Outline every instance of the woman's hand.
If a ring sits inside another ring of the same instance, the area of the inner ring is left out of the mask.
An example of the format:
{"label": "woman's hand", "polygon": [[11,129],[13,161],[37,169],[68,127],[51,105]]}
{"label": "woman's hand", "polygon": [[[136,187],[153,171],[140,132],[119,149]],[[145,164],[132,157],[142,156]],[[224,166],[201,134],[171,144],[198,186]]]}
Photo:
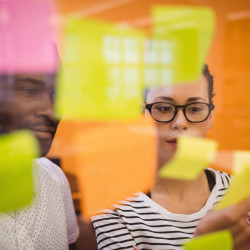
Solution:
{"label": "woman's hand", "polygon": [[226,229],[230,231],[233,239],[234,249],[240,250],[243,249],[250,249],[250,228],[247,221],[248,217],[248,211],[250,211],[250,197],[235,205],[229,207],[220,211],[212,211],[202,218],[199,223],[196,229],[195,236],[207,234],[216,231],[224,230]]}

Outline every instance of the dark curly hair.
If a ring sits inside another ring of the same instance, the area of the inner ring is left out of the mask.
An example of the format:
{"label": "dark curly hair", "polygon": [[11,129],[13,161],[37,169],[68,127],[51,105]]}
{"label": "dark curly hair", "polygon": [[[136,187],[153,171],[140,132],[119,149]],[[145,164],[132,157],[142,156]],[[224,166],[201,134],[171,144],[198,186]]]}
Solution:
{"label": "dark curly hair", "polygon": [[[209,102],[209,103],[213,105],[213,98],[215,94],[214,95],[213,79],[214,78],[212,74],[210,72],[207,64],[204,64],[203,73],[204,77],[207,79],[208,85]],[[144,101],[146,101],[146,97],[148,93],[149,89],[146,89],[144,93]]]}
{"label": "dark curly hair", "polygon": [[205,64],[203,70],[203,74],[206,79],[207,79],[208,85],[209,102],[211,104],[213,104],[213,98],[215,94],[214,95],[213,79],[214,78],[213,75],[212,76],[210,72],[207,64]]}

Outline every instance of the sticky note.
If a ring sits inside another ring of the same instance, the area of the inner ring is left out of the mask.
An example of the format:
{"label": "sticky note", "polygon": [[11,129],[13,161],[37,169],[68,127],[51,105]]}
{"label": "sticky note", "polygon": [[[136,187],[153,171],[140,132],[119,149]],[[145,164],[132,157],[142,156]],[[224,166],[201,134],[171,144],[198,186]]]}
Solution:
{"label": "sticky note", "polygon": [[[88,8],[90,7],[88,5],[91,3],[80,1],[82,0],[74,0],[74,1],[70,3],[69,1],[65,0],[56,0],[57,4],[59,10],[61,15],[67,16],[73,13],[75,14],[78,13],[83,15],[85,10],[87,9],[94,10],[96,9],[96,5],[95,3],[94,8],[92,7]],[[103,5],[103,3],[100,3],[100,5]],[[98,6],[97,8],[97,13],[98,11]]]}
{"label": "sticky note", "polygon": [[227,150],[217,151],[216,157],[214,161],[210,167],[211,168],[228,173],[228,174],[232,174],[233,162],[233,156],[234,152],[232,151]]}
{"label": "sticky note", "polygon": [[177,6],[157,5],[152,8],[153,32],[152,39],[149,43],[147,51],[145,68],[144,73],[145,82],[148,87],[175,84],[189,83],[198,80],[202,72],[204,63],[212,40],[215,26],[215,19],[213,11],[209,8],[205,7]]}
{"label": "sticky note", "polygon": [[57,61],[56,48],[52,41],[52,30],[50,26],[50,20],[53,8],[50,2],[38,1],[34,2],[30,1],[19,0],[17,1],[0,1],[0,73],[30,73],[45,72],[47,73],[56,71]]}
{"label": "sticky note", "polygon": [[216,153],[217,148],[217,144],[215,141],[197,137],[179,137],[177,143],[177,150],[172,160],[160,169],[159,174],[161,177],[182,179],[191,180],[196,179],[203,169],[209,165],[214,160]]}
{"label": "sticky note", "polygon": [[232,250],[233,248],[233,242],[232,237],[230,231],[226,230],[221,231],[217,232],[216,232],[193,238],[192,240],[185,245],[185,250],[201,250],[199,249],[206,250],[212,250],[210,249],[219,250]]}
{"label": "sticky note", "polygon": [[[74,151],[72,153],[72,140],[71,138],[74,131],[78,131],[82,129],[83,129],[82,122],[78,120],[69,120],[62,118],[57,128],[57,130],[54,138],[49,152],[47,156],[50,158],[63,158],[67,155],[72,155]],[[78,128],[77,124],[80,124],[80,128]]]}
{"label": "sticky note", "polygon": [[250,196],[250,181],[249,183],[250,175],[250,151],[235,151],[234,155],[233,164],[233,170],[232,174],[233,174],[235,178],[230,187],[228,191],[221,201],[215,208],[215,209],[219,210],[238,203],[244,199]]}
{"label": "sticky note", "polygon": [[37,142],[33,135],[29,132],[25,131],[19,131],[8,134],[0,136],[0,152],[1,156],[0,167],[0,212],[5,212],[17,209],[27,205],[31,202],[34,194],[33,186],[32,163],[32,159],[33,159],[39,156],[39,147]]}
{"label": "sticky note", "polygon": [[68,18],[66,22],[64,33],[62,59],[63,68],[59,76],[56,103],[56,112],[68,119],[101,120],[118,119],[132,119],[140,116],[140,112],[139,106],[142,96],[142,72],[143,44],[144,34],[136,30],[121,28],[117,27],[113,24],[87,19],[78,19]]}
{"label": "sticky note", "polygon": [[74,138],[67,142],[73,145],[70,152],[73,154],[62,157],[62,166],[63,170],[76,176],[80,196],[81,212],[86,218],[90,218],[91,214],[101,209],[106,208],[138,191],[143,191],[148,192],[155,178],[156,164],[156,156],[157,134],[155,124],[151,119],[141,118],[128,121],[82,123],[82,127],[79,122],[67,137]]}
{"label": "sticky note", "polygon": [[235,151],[233,157],[233,165],[232,174],[235,176],[242,173],[248,166],[250,169],[250,151]]}

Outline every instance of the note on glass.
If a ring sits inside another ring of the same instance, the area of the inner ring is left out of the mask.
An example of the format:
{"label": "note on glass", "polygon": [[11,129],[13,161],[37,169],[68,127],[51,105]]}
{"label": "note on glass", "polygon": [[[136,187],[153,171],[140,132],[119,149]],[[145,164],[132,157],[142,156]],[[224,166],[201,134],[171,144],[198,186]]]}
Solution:
{"label": "note on glass", "polygon": [[65,118],[71,118],[91,120],[125,119],[138,117],[140,113],[139,105],[141,100],[142,92],[142,83],[143,33],[135,30],[119,28],[112,24],[88,19],[67,19],[64,34],[62,59],[63,63],[63,69],[59,77],[56,102],[56,110],[59,115],[63,113]]}
{"label": "note on glass", "polygon": [[47,73],[56,71],[56,64],[57,58],[55,45],[52,42],[52,30],[50,26],[50,19],[52,12],[52,8],[51,3],[39,1],[35,2],[20,0],[16,1],[0,1],[0,73],[30,73],[45,72]]}
{"label": "note on glass", "polygon": [[216,153],[217,148],[217,144],[215,141],[197,137],[179,137],[177,143],[177,150],[172,160],[160,169],[159,174],[161,177],[170,178],[184,179],[191,180],[196,179],[203,169],[209,165],[214,160]]}
{"label": "note on glass", "polygon": [[210,167],[216,170],[222,171],[228,173],[228,174],[232,174],[233,162],[233,156],[234,152],[232,151],[227,150],[217,151],[216,157],[214,161]]}
{"label": "note on glass", "polygon": [[93,7],[88,8],[88,5],[91,3],[86,2],[81,1],[83,0],[76,0],[69,2],[71,1],[65,0],[57,0],[56,2],[60,13],[61,14],[65,16],[67,16],[73,13],[74,14],[79,14],[82,16],[88,16],[92,14],[99,13],[99,8],[97,7],[101,6],[101,7],[106,4],[101,2],[94,4],[94,9]]}
{"label": "note on glass", "polygon": [[155,86],[173,84],[181,84],[196,81],[201,75],[203,67],[212,39],[215,26],[215,19],[213,11],[209,8],[205,7],[177,6],[158,5],[152,8],[153,30],[152,40],[148,42],[146,58],[146,63],[144,71],[145,84],[150,87]]}
{"label": "note on glass", "polygon": [[104,208],[106,208],[140,190],[148,192],[153,182],[155,176],[156,154],[156,129],[154,123],[149,119],[141,118],[133,121],[119,122],[107,122],[86,124],[82,128],[82,130],[74,131],[74,135],[75,155],[71,156],[71,162],[68,161],[68,166],[63,165],[63,169],[72,173],[72,164],[76,176],[81,199],[81,212],[85,217],[89,217],[92,213]]}
{"label": "note on glass", "polygon": [[29,132],[25,131],[20,131],[5,135],[0,136],[0,152],[1,156],[0,167],[0,212],[5,212],[17,209],[27,205],[31,202],[34,194],[33,187],[32,163],[32,159],[38,157],[39,153],[39,147],[36,140],[33,135]]}
{"label": "note on glass", "polygon": [[185,245],[185,250],[213,250],[232,250],[233,248],[233,244],[232,237],[230,231],[226,230],[222,231],[216,232],[193,238],[192,240]]}
{"label": "note on glass", "polygon": [[238,203],[244,199],[250,196],[250,181],[249,183],[250,175],[250,151],[237,151],[234,153],[233,162],[233,170],[232,174],[233,174],[235,178],[230,187],[228,191],[222,200],[216,207],[215,209],[219,210]]}

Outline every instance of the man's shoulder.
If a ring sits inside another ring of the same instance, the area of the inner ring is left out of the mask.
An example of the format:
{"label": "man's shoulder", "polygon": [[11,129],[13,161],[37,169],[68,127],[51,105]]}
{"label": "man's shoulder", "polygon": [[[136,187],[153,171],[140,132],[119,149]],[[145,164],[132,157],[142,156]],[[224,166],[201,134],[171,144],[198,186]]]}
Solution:
{"label": "man's shoulder", "polygon": [[61,168],[48,159],[44,157],[42,158],[38,158],[34,160],[34,165],[35,171],[38,175],[39,177],[44,176],[45,176],[47,180],[49,179],[56,182],[64,182],[66,181],[66,177]]}

